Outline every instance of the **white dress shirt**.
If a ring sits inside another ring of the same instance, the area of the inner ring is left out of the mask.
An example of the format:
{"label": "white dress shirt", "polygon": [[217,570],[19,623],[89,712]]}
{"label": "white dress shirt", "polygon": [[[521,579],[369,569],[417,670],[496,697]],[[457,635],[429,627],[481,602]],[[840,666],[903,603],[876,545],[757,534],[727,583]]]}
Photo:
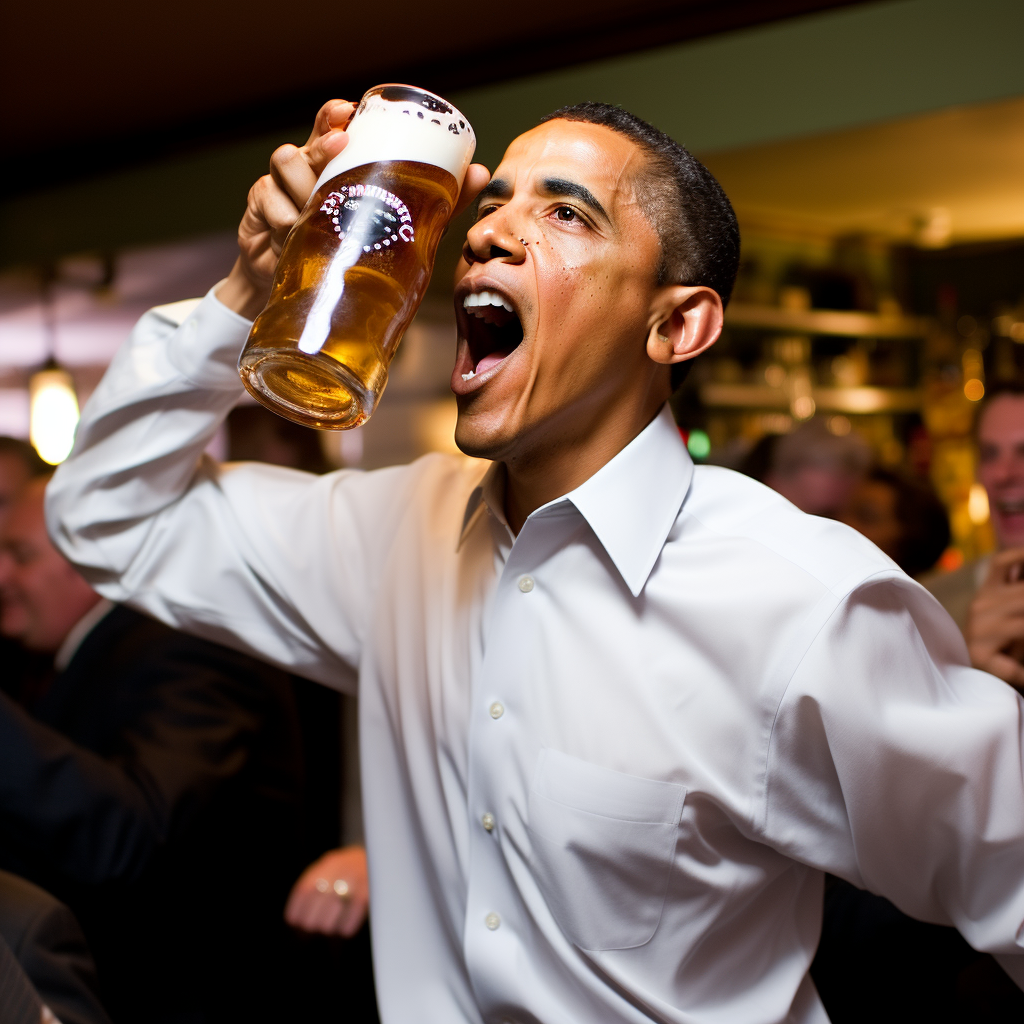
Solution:
{"label": "white dress shirt", "polygon": [[399,468],[314,476],[265,465],[218,466],[201,452],[241,392],[235,362],[250,325],[209,296],[198,306],[153,310],[139,323],[84,411],[74,455],[57,473],[48,495],[49,525],[56,541],[104,595],[341,689],[359,680],[364,798],[379,1002],[386,1024],[825,1021],[808,971],[820,930],[823,871],[886,896],[914,917],[956,925],[977,948],[1015,955],[1024,912],[1024,791],[1021,702],[1010,687],[969,667],[963,640],[937,602],[867,541],[841,524],[804,515],[766,487],[722,468],[694,467],[667,410],[583,486],[534,512],[514,539],[503,520],[502,470],[436,454]]}

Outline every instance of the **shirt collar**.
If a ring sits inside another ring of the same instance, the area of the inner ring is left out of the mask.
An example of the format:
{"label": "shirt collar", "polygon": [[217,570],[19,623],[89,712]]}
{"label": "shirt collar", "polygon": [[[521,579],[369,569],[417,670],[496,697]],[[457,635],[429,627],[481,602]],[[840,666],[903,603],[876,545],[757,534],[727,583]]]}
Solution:
{"label": "shirt collar", "polygon": [[[577,489],[533,512],[530,519],[562,503],[571,502],[587,521],[634,596],[640,595],[677,517],[692,479],[693,465],[667,404],[639,435]],[[505,471],[503,464],[493,463],[468,499],[462,533],[463,537],[485,507],[506,527],[504,512]]]}
{"label": "shirt collar", "polygon": [[102,597],[68,632],[54,656],[54,666],[58,672],[62,672],[67,668],[78,649],[87,636],[98,623],[114,608],[114,603]]}

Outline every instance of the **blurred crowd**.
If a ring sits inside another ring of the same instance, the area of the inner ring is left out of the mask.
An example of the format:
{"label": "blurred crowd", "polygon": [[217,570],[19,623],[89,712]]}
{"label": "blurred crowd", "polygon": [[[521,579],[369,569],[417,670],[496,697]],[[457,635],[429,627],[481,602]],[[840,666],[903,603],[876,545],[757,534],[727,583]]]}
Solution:
{"label": "blurred crowd", "polygon": [[[292,1020],[346,1010],[352,1021],[376,1021],[366,920],[369,890],[359,824],[359,804],[353,709],[336,693],[216,644],[184,635],[139,613],[101,598],[71,567],[48,538],[42,509],[49,468],[25,442],[0,437],[0,651],[5,667],[0,688],[0,1021],[58,1020],[64,1024]],[[239,408],[230,420],[231,455],[319,472],[326,469],[315,434],[253,408]]]}
{"label": "blurred crowd", "polygon": [[[95,593],[53,547],[46,533],[42,499],[50,470],[24,442],[0,437],[0,648],[5,664],[0,700],[0,997],[4,1021],[60,1021],[66,1024],[280,1020],[340,1012],[355,1021],[376,1021],[366,921],[368,898],[365,855],[359,842],[357,760],[353,709],[336,694],[215,644],[184,635]],[[931,589],[962,630],[973,663],[1024,688],[1024,389],[993,390],[979,410],[976,429],[980,483],[987,489],[998,551],[949,574],[931,571],[951,541],[946,512],[927,481],[873,465],[869,447],[854,433],[836,437],[817,419],[755,445],[740,468],[808,512],[845,521]],[[831,878],[827,881],[823,937],[812,973],[833,1022],[926,1017],[936,1021],[1020,1019],[1024,998],[989,957],[972,950],[955,930],[912,920],[886,901]],[[315,435],[254,407],[240,407],[230,419],[230,458],[267,461],[316,473],[328,469]]]}

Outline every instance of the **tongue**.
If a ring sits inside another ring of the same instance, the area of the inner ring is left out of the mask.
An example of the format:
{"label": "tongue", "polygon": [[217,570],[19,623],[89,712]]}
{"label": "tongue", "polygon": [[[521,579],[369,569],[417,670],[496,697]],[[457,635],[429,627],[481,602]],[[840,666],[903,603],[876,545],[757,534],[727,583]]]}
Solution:
{"label": "tongue", "polygon": [[480,360],[475,369],[475,374],[482,374],[502,361],[509,353],[508,351],[499,350],[487,354]]}

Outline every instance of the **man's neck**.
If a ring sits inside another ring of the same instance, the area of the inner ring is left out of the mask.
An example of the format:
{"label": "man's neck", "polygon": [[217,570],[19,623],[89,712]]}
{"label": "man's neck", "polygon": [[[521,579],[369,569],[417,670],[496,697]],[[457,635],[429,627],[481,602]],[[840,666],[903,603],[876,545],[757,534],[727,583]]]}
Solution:
{"label": "man's neck", "polygon": [[[576,436],[566,433],[554,440],[542,439],[522,452],[510,456],[503,460],[506,470],[504,506],[506,519],[513,533],[518,534],[529,515],[538,508],[576,489],[608,463],[646,428],[662,408],[664,400],[660,399],[636,411],[635,415],[611,417],[597,421],[592,428]],[[548,430],[548,439],[554,431]]]}

